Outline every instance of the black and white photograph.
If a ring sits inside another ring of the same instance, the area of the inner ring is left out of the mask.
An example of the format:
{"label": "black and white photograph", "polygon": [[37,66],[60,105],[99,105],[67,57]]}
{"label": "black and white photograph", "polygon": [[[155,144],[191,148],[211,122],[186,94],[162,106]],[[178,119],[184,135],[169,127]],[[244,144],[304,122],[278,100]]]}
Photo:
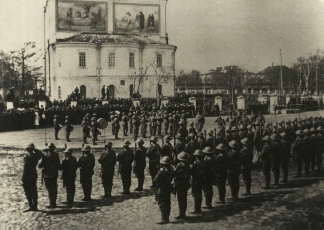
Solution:
{"label": "black and white photograph", "polygon": [[323,169],[324,139],[324,0],[42,0],[3,0],[0,12],[0,230],[18,229],[29,230],[151,230],[155,229],[190,230],[255,230],[259,229],[294,230],[324,230],[324,173]]}

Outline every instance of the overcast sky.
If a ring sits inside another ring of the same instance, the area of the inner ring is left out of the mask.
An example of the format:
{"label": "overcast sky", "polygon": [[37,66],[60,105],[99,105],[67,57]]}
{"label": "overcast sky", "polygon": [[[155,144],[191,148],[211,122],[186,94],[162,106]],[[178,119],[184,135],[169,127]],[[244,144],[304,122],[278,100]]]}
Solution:
{"label": "overcast sky", "polygon": [[[307,56],[315,53],[318,48],[324,50],[324,0],[200,0],[168,0],[167,9],[167,32],[169,33],[170,43],[178,46],[176,57],[177,69],[188,71],[195,69],[205,72],[218,66],[233,65],[238,65],[250,71],[259,71],[272,64],[278,65],[280,61],[279,49],[282,48],[283,58],[283,64],[290,66],[299,56]],[[43,47],[43,10],[46,0],[1,0],[0,17],[0,50],[8,51],[19,49],[25,41],[36,41],[39,47]]]}

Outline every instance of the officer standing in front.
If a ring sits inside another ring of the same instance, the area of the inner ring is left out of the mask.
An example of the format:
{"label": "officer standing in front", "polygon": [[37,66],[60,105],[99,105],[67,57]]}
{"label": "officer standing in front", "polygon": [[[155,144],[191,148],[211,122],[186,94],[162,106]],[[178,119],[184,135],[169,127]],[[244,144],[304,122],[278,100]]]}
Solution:
{"label": "officer standing in front", "polygon": [[72,127],[71,123],[69,119],[69,116],[67,116],[66,115],[65,120],[66,118],[65,123],[66,139],[67,142],[71,142],[70,138],[70,134],[72,130],[73,125]]}
{"label": "officer standing in front", "polygon": [[191,170],[190,165],[188,161],[189,159],[189,155],[185,152],[181,152],[181,153],[177,155],[179,162],[175,169],[174,175],[175,179],[175,187],[177,195],[178,200],[179,214],[176,218],[177,219],[183,219],[186,217],[187,201],[187,194],[188,190],[190,187],[190,182]]}
{"label": "officer standing in front", "polygon": [[104,190],[104,194],[103,198],[110,198],[112,190],[114,173],[115,169],[116,161],[116,153],[112,148],[112,142],[107,142],[105,145],[105,149],[103,153],[101,155],[98,161],[101,165],[101,172],[100,174]]}
{"label": "officer standing in front", "polygon": [[241,195],[251,195],[251,186],[252,180],[251,173],[252,169],[253,151],[254,150],[250,149],[250,143],[248,138],[245,138],[241,140],[242,145],[243,143],[243,148],[242,148],[240,153],[241,163],[241,168],[242,178],[245,184],[246,192],[243,194]]}
{"label": "officer standing in front", "polygon": [[61,169],[61,164],[59,156],[57,152],[54,152],[56,148],[54,144],[50,143],[48,147],[48,153],[43,157],[41,162],[38,167],[43,169],[42,171],[44,179],[46,189],[48,192],[50,203],[51,204],[47,207],[50,208],[56,208],[56,204],[57,194],[58,193],[57,188],[58,187],[57,182],[58,174],[58,170]]}
{"label": "officer standing in front", "polygon": [[36,149],[34,144],[32,143],[26,147],[27,153],[24,158],[24,163],[22,177],[22,183],[27,200],[28,200],[29,208],[23,212],[36,211],[38,211],[37,205],[38,205],[37,179],[37,172],[36,167],[38,163],[38,162],[44,155],[40,150]]}
{"label": "officer standing in front", "polygon": [[132,148],[131,150],[129,146],[131,143],[127,140],[125,140],[123,144],[123,150],[118,153],[117,160],[119,163],[119,172],[121,176],[123,186],[123,190],[122,194],[126,195],[130,194],[131,179],[132,165],[132,164],[134,160],[134,154]]}
{"label": "officer standing in front", "polygon": [[83,201],[91,201],[92,183],[92,177],[94,173],[95,160],[94,156],[91,152],[91,147],[88,145],[86,145],[81,149],[84,155],[80,158],[79,159],[77,163],[77,167],[80,168],[80,182],[82,185],[84,196]]}
{"label": "officer standing in front", "polygon": [[158,172],[153,181],[157,189],[156,190],[156,200],[158,203],[160,209],[161,215],[161,221],[157,224],[165,224],[169,223],[169,219],[171,208],[171,197],[172,187],[171,183],[173,179],[173,177],[174,171],[172,165],[171,167],[172,160],[167,155],[160,160],[161,168]]}
{"label": "officer standing in front", "polygon": [[73,150],[72,148],[68,148],[64,151],[65,157],[65,158],[62,162],[62,171],[63,187],[66,188],[66,193],[67,197],[66,199],[66,203],[71,205],[74,201],[75,191],[75,185],[77,166],[77,162],[76,157],[72,156]]}

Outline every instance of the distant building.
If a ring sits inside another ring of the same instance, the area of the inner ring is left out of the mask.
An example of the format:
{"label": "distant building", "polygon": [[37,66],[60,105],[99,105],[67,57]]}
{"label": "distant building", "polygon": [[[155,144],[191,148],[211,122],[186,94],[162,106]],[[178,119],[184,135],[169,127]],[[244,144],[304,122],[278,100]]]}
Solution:
{"label": "distant building", "polygon": [[138,0],[103,0],[98,1],[80,0],[71,1],[59,0],[49,0],[46,17],[49,51],[47,55],[46,82],[46,87],[51,99],[65,99],[78,86],[82,97],[101,97],[101,90],[103,86],[108,87],[110,98],[130,98],[136,90],[144,97],[156,97],[157,95],[174,96],[175,60],[176,46],[169,45],[166,30],[166,10],[167,0],[142,1]]}

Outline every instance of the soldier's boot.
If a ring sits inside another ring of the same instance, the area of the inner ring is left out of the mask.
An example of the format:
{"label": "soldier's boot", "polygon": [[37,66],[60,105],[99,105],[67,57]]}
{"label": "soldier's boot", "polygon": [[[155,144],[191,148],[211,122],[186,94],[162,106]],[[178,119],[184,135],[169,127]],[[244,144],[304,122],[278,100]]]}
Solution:
{"label": "soldier's boot", "polygon": [[33,206],[33,211],[38,211],[38,200],[37,196],[35,196],[32,198]]}
{"label": "soldier's boot", "polygon": [[35,211],[33,210],[34,208],[33,201],[31,197],[30,197],[28,198],[27,198],[29,206],[30,207],[22,212],[24,212]]}
{"label": "soldier's boot", "polygon": [[212,207],[212,197],[206,196],[205,199],[205,206],[202,208],[207,209],[211,209]]}
{"label": "soldier's boot", "polygon": [[195,199],[194,204],[194,211],[191,213],[195,213],[193,214],[197,213],[201,213],[201,209],[202,199]]}
{"label": "soldier's boot", "polygon": [[159,224],[161,225],[169,223],[168,212],[168,210],[160,208],[162,209],[160,209],[161,215],[161,221],[156,224]]}
{"label": "soldier's boot", "polygon": [[268,177],[265,177],[265,186],[261,188],[264,189],[270,189],[270,179],[272,178]]}
{"label": "soldier's boot", "polygon": [[279,172],[275,172],[274,174],[274,178],[275,182],[274,185],[276,186],[280,185],[279,184],[280,173]]}
{"label": "soldier's boot", "polygon": [[236,189],[234,185],[230,185],[231,197],[227,199],[232,200],[234,200],[236,195],[235,196],[236,192]]}

